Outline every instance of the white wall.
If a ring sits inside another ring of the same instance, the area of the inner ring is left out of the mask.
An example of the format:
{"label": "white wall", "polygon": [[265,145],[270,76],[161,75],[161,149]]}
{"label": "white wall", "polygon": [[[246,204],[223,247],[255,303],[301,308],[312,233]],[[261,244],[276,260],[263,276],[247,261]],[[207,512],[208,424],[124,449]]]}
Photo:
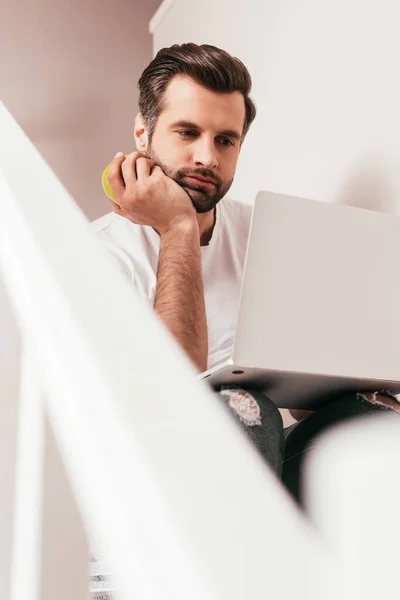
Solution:
{"label": "white wall", "polygon": [[400,213],[400,87],[398,73],[398,58],[400,54],[400,38],[398,34],[399,10],[396,0],[338,0],[331,2],[320,0],[285,1],[259,0],[204,0],[200,3],[185,0],[165,1],[161,7],[168,8],[157,24],[157,14],[154,20],[154,49],[188,41],[213,44],[222,47],[240,58],[248,67],[253,77],[254,87],[253,96],[258,106],[258,116],[244,144],[235,181],[229,196],[251,203],[257,190],[265,189],[323,200],[349,203],[379,210]]}
{"label": "white wall", "polygon": [[[0,23],[0,79],[1,99],[33,142],[90,220],[110,211],[110,202],[101,188],[101,173],[117,151],[129,152],[135,148],[133,128],[138,96],[137,81],[141,73],[152,57],[151,37],[148,30],[148,22],[161,0],[72,0],[60,2],[48,0],[23,1],[2,0]],[[21,164],[21,177],[25,170]]]}

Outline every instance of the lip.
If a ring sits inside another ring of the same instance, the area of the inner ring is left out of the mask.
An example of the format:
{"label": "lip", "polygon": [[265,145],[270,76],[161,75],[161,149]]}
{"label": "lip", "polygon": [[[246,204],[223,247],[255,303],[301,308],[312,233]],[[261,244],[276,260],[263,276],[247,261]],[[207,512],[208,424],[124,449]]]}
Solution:
{"label": "lip", "polygon": [[186,176],[186,178],[191,180],[195,183],[199,185],[203,185],[209,187],[217,185],[213,181],[201,178],[202,177],[192,176]]}

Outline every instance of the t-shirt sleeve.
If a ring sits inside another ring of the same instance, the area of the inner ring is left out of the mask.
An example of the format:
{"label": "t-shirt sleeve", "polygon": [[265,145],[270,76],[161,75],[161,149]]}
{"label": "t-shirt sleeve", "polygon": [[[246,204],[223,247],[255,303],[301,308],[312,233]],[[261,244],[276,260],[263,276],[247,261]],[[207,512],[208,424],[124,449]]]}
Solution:
{"label": "t-shirt sleeve", "polygon": [[142,298],[149,304],[150,300],[147,296],[135,271],[134,265],[132,261],[120,247],[103,238],[100,238],[101,243],[110,257],[113,263],[119,272],[122,273],[138,294]]}
{"label": "t-shirt sleeve", "polygon": [[124,255],[122,252],[116,249],[109,244],[105,243],[105,248],[119,272],[120,272],[127,278],[129,282],[133,284],[135,283],[135,279],[133,271],[128,259]]}
{"label": "t-shirt sleeve", "polygon": [[[139,297],[143,298],[146,302],[153,306],[153,298],[151,295],[151,288],[142,272],[146,270],[141,268],[140,255],[140,246],[135,250],[135,238],[130,231],[126,231],[123,227],[116,231],[114,230],[110,231],[107,221],[104,228],[104,223],[95,221],[92,225],[92,229],[95,237],[110,258],[116,268],[124,277],[135,290]],[[125,246],[130,246],[129,252]]]}
{"label": "t-shirt sleeve", "polygon": [[121,272],[127,279],[129,283],[135,290],[139,297],[152,306],[152,301],[147,295],[135,271],[135,269],[129,258],[125,255],[123,251],[108,245],[106,250],[119,272]]}
{"label": "t-shirt sleeve", "polygon": [[135,276],[133,267],[132,262],[124,251],[117,245],[102,235],[102,232],[95,232],[95,237],[100,243],[102,248],[104,248],[106,252],[111,259],[117,270],[123,274],[131,284],[135,284]]}

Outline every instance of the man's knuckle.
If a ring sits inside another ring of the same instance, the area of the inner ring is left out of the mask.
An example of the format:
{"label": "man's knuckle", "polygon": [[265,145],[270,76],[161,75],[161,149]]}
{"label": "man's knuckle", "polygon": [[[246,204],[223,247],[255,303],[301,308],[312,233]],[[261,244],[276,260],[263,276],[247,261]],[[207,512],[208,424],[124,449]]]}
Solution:
{"label": "man's knuckle", "polygon": [[151,180],[147,179],[145,180],[140,182],[140,189],[142,193],[146,193],[147,192],[151,189],[152,185],[152,184]]}
{"label": "man's knuckle", "polygon": [[129,198],[129,202],[132,203],[136,202],[138,197],[138,191],[136,186],[134,187],[130,186],[126,188],[126,192],[125,195],[128,200]]}

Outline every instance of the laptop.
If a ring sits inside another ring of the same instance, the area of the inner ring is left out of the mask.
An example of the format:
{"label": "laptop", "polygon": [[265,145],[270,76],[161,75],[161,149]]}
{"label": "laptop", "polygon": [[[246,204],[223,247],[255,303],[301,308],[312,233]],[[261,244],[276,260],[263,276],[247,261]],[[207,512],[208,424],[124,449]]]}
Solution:
{"label": "laptop", "polygon": [[241,291],[237,329],[232,355],[226,360],[198,376],[216,389],[225,384],[256,387],[266,393],[278,407],[312,409],[328,398],[349,392],[385,390],[400,394],[400,354],[398,345],[400,338],[400,217],[345,205],[335,204],[263,191],[257,194],[253,210]]}

